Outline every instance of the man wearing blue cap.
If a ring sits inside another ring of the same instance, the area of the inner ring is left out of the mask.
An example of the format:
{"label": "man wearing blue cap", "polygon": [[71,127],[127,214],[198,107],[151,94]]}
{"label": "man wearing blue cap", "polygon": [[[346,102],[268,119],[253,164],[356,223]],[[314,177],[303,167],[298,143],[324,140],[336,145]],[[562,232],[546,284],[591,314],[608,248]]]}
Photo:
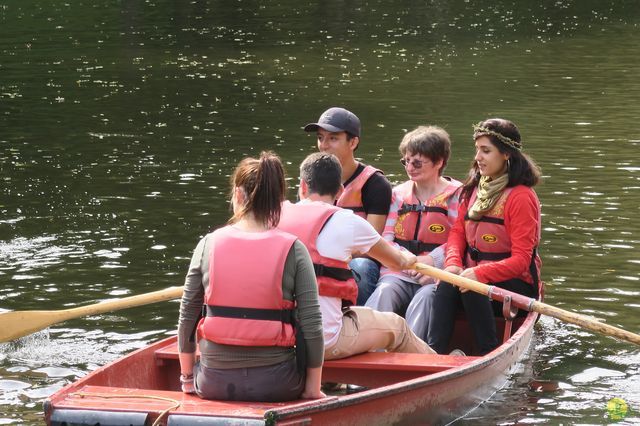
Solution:
{"label": "man wearing blue cap", "polygon": [[[344,187],[344,191],[335,204],[340,207],[350,209],[360,216],[364,218],[381,234],[384,228],[389,209],[391,203],[392,187],[381,171],[369,165],[356,161],[354,154],[360,143],[361,127],[359,118],[351,112],[343,108],[333,107],[322,113],[317,122],[308,124],[304,128],[305,132],[317,132],[317,143],[319,151],[334,154],[340,161],[342,168],[342,183]],[[349,264],[350,268],[354,271],[358,287],[357,305],[364,305],[366,301],[373,292],[379,277],[379,264],[370,258],[364,257],[356,257]]]}

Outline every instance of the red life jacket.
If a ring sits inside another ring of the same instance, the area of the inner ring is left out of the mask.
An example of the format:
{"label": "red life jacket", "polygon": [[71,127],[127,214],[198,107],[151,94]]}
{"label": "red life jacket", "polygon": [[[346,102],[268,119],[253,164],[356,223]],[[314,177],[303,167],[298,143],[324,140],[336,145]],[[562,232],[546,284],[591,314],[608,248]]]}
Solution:
{"label": "red life jacket", "polygon": [[410,180],[398,186],[395,191],[402,199],[394,231],[394,241],[416,255],[425,255],[446,242],[452,225],[449,218],[449,200],[461,185],[458,181],[451,179],[450,183],[443,192],[429,199],[424,205],[417,199],[413,191],[414,182]]}
{"label": "red life jacket", "polygon": [[328,220],[340,208],[321,202],[316,202],[293,204],[285,200],[280,219],[279,228],[298,237],[308,249],[313,262],[318,284],[318,291],[321,296],[336,297],[341,299],[349,304],[356,304],[358,288],[347,262],[342,261],[322,256],[318,251],[316,244],[318,236]]}
{"label": "red life jacket", "polygon": [[[216,343],[241,346],[274,346],[293,347],[295,343],[295,332],[293,324],[293,311],[296,303],[283,298],[282,287],[283,266],[296,237],[279,230],[271,230],[264,232],[244,232],[228,225],[215,231],[211,237],[211,249],[209,255],[209,283],[204,300],[207,315],[200,321],[199,330],[201,336]],[[250,268],[246,261],[250,259],[251,263]]]}
{"label": "red life jacket", "polygon": [[[465,265],[468,268],[485,263],[503,260],[511,256],[511,240],[504,224],[504,216],[506,202],[513,188],[506,188],[501,196],[491,210],[484,215],[477,221],[469,219],[468,212],[465,216],[465,230],[467,245]],[[514,277],[539,287],[540,278],[539,274],[541,263],[536,246],[533,250],[530,267],[518,277]],[[477,188],[471,195],[468,206],[472,206],[475,201],[477,194]],[[541,230],[539,217],[538,224],[538,242]]]}
{"label": "red life jacket", "polygon": [[363,206],[362,195],[362,188],[371,176],[376,173],[382,173],[381,171],[369,165],[366,165],[359,175],[345,187],[344,191],[339,198],[336,203],[337,206],[354,211],[359,216],[366,218],[366,213]]}

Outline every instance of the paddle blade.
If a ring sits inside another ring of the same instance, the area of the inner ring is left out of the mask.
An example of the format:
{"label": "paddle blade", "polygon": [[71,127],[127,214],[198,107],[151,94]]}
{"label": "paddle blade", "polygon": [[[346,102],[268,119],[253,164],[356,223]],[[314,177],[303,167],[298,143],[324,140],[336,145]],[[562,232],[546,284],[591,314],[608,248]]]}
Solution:
{"label": "paddle blade", "polygon": [[118,299],[110,300],[90,305],[55,311],[16,311],[0,313],[0,342],[5,342],[25,336],[48,327],[54,324],[72,319],[123,309],[174,299],[181,297],[183,292],[183,287],[172,287],[162,290]]}
{"label": "paddle blade", "polygon": [[46,328],[59,321],[52,311],[14,311],[8,312],[0,313],[0,342],[8,342],[41,330]]}

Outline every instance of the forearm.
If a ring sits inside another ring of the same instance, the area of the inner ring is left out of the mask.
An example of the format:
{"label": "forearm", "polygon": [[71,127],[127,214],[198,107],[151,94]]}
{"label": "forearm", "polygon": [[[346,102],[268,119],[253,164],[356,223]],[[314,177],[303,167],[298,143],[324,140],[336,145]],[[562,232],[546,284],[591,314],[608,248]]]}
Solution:
{"label": "forearm", "polygon": [[429,254],[433,260],[433,266],[439,269],[443,269],[444,265],[446,250],[446,243],[438,247],[431,252]]}
{"label": "forearm", "polygon": [[187,275],[185,279],[184,290],[181,302],[178,324],[178,347],[181,352],[194,352],[196,345],[193,335],[199,318],[204,298],[203,275],[203,270],[204,238],[198,245],[194,251]]}
{"label": "forearm", "polygon": [[196,348],[196,343],[194,337],[194,333],[196,330],[197,323],[200,317],[204,295],[201,283],[196,289],[185,283],[184,291],[180,305],[180,316],[178,320],[178,347],[181,352],[195,352]]}
{"label": "forearm", "polygon": [[195,362],[195,353],[183,353],[179,353],[180,371],[180,380],[181,388],[184,393],[191,394],[195,393],[194,379],[193,374],[193,370]]}
{"label": "forearm", "polygon": [[321,367],[323,363],[324,359],[324,340],[323,336],[322,336],[311,339],[306,339],[305,337],[306,353],[307,357],[306,361],[308,367],[313,368]]}
{"label": "forearm", "polygon": [[318,368],[307,368],[306,373],[305,388],[301,396],[304,399],[317,399],[327,397],[321,390],[322,367]]}
{"label": "forearm", "polygon": [[510,257],[500,261],[485,263],[474,267],[474,272],[479,281],[486,283],[494,283],[520,277],[528,270],[532,261],[534,247],[530,246],[527,248],[512,248],[512,252]]}
{"label": "forearm", "polygon": [[193,375],[193,369],[195,362],[195,352],[179,352],[180,371],[182,375],[189,376]]}
{"label": "forearm", "polygon": [[394,271],[401,271],[410,268],[416,261],[416,256],[408,252],[398,250],[385,240],[381,238],[369,251],[368,255],[379,261],[388,268]]}
{"label": "forearm", "polygon": [[185,289],[181,303],[179,320],[178,325],[178,347],[181,352],[194,352],[196,348],[196,343],[194,333],[196,331],[197,323],[199,319],[201,310],[203,297],[201,292],[195,289],[187,290],[188,288],[185,284]]}
{"label": "forearm", "polygon": [[319,391],[321,386],[322,372],[322,367],[308,368],[306,370],[306,378],[305,389],[312,391]]}
{"label": "forearm", "polygon": [[466,213],[466,205],[461,206],[458,212],[458,217],[449,234],[446,246],[444,266],[445,268],[449,266],[455,266],[462,267],[464,264],[464,253],[466,246],[466,239],[464,225],[464,217]]}
{"label": "forearm", "polygon": [[[302,243],[296,242],[290,255],[294,256],[293,262],[295,265],[294,286],[299,324],[305,341],[300,343],[306,345],[307,366],[311,367],[320,367],[323,361],[324,347],[322,320],[318,296],[317,283],[312,263],[307,251]],[[290,264],[290,259],[287,259],[287,263]]]}

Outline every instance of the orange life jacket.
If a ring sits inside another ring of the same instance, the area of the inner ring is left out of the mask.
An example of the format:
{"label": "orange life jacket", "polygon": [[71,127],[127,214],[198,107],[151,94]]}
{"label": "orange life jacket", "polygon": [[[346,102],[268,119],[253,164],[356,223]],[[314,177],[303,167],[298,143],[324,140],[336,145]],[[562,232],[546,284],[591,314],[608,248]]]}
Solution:
{"label": "orange life jacket", "polygon": [[347,262],[342,261],[322,256],[318,251],[316,244],[318,236],[328,220],[340,208],[321,202],[314,202],[293,204],[285,200],[283,207],[279,224],[279,228],[298,237],[308,249],[313,262],[318,284],[318,291],[321,296],[336,297],[341,299],[348,304],[356,304],[358,288]]}
{"label": "orange life jacket", "polygon": [[[293,347],[295,343],[295,332],[293,324],[293,313],[296,303],[283,298],[282,287],[283,266],[296,237],[279,230],[271,230],[264,232],[244,232],[228,225],[215,231],[211,237],[211,250],[209,254],[209,283],[205,296],[206,314],[199,324],[199,332],[202,337],[220,344],[243,346],[272,346]],[[252,260],[249,268],[248,259]]]}
{"label": "orange life jacket", "polygon": [[382,173],[381,171],[369,165],[366,165],[359,175],[345,187],[345,189],[339,198],[336,203],[337,206],[342,208],[349,209],[361,217],[366,218],[366,213],[363,206],[362,195],[362,188],[371,176],[376,173]]}
{"label": "orange life jacket", "polygon": [[413,191],[414,182],[410,180],[400,185],[393,191],[402,198],[394,231],[394,241],[416,255],[425,255],[446,242],[451,226],[449,215],[449,200],[462,184],[452,178],[450,183],[443,192],[429,199],[424,205],[417,199]]}
{"label": "orange life jacket", "polygon": [[[483,263],[499,261],[511,257],[511,240],[504,224],[504,216],[506,202],[513,188],[506,188],[499,199],[490,211],[483,215],[481,219],[477,221],[469,219],[468,212],[465,216],[465,232],[467,244],[465,266],[469,268]],[[539,274],[541,263],[536,246],[533,251],[529,269],[518,277],[514,277],[539,287],[540,278]],[[477,188],[471,195],[468,206],[472,206],[475,201],[477,194]],[[538,235],[540,235],[540,220],[538,220]]]}

